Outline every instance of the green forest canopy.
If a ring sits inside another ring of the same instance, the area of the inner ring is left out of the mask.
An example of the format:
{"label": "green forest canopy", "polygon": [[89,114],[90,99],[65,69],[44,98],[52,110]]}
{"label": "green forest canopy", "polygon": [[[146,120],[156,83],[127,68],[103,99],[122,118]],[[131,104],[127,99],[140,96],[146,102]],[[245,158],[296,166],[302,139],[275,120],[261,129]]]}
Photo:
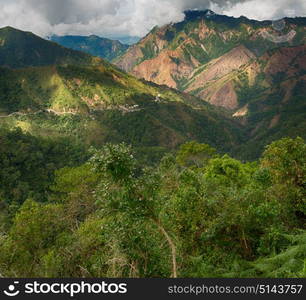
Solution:
{"label": "green forest canopy", "polygon": [[191,142],[182,146],[176,155],[166,154],[159,164],[153,167],[142,167],[134,157],[132,148],[124,144],[108,144],[99,149],[87,150],[67,140],[53,141],[34,137],[19,130],[7,131],[3,129],[0,134],[0,275],[7,277],[209,277],[306,277],[306,233],[305,229],[306,211],[305,199],[306,165],[306,143],[300,138],[284,138],[268,145],[258,162],[243,163],[226,155],[221,155],[208,145]]}

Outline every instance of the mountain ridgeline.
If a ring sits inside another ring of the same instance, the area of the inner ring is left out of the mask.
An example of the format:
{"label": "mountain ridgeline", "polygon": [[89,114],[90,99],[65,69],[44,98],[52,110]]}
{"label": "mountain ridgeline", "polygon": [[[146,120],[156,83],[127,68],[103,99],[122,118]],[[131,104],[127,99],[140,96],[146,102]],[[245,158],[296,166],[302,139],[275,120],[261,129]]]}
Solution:
{"label": "mountain ridgeline", "polygon": [[[189,140],[196,140],[210,144],[218,148],[222,151],[230,151],[233,145],[238,145],[243,135],[240,125],[233,120],[228,115],[190,95],[181,93],[165,86],[160,86],[140,80],[122,71],[101,59],[81,52],[67,49],[53,42],[44,40],[32,34],[9,28],[0,29],[2,44],[0,50],[4,58],[10,58],[2,62],[0,69],[0,124],[10,128],[19,127],[29,133],[40,136],[59,137],[57,136],[71,137],[89,145],[99,146],[106,142],[126,142],[146,151],[151,152],[157,151],[157,156],[172,149],[176,149],[179,145]],[[9,50],[13,48],[18,50],[18,55]]]}
{"label": "mountain ridgeline", "polygon": [[[283,28],[270,21],[258,21],[250,20],[244,17],[236,18],[218,15],[209,10],[205,11],[185,11],[185,21],[154,28],[149,34],[136,44],[130,47],[126,53],[116,61],[116,65],[139,78],[165,85],[198,97],[216,106],[225,108],[238,120],[248,128],[249,141],[255,141],[261,150],[264,145],[282,136],[293,136],[297,134],[305,137],[306,127],[305,121],[306,29],[306,18],[284,18]],[[255,147],[247,144],[246,148],[251,149]],[[250,153],[249,158],[254,154]]]}
{"label": "mountain ridgeline", "polygon": [[[17,113],[21,110],[53,112],[53,117],[68,118],[91,116],[89,130],[83,128],[84,121],[69,121],[74,127],[73,133],[88,141],[100,144],[107,141],[125,141],[139,147],[159,147],[172,150],[190,139],[209,143],[223,151],[228,151],[243,159],[254,159],[260,155],[265,145],[284,136],[299,136],[306,137],[305,98],[306,51],[305,18],[286,19],[286,27],[280,33],[267,21],[263,22],[217,15],[210,11],[188,11],[183,22],[154,28],[149,34],[136,44],[128,48],[125,54],[115,60],[118,67],[128,71],[130,76],[103,60],[80,51],[69,49],[26,32],[7,27],[0,30],[0,65],[10,69],[1,69],[1,111],[8,114]],[[26,126],[32,132],[40,131],[33,121],[34,117],[27,114],[31,124]],[[80,39],[86,44],[90,39],[93,46],[99,44],[100,39],[93,36]],[[287,40],[283,43],[272,41],[271,37],[285,36]],[[81,45],[79,38],[68,37],[68,41]],[[22,118],[17,114],[0,120],[5,123],[11,118]],[[52,131],[66,132],[51,125]],[[102,114],[96,118],[90,114]]]}
{"label": "mountain ridgeline", "polygon": [[100,57],[108,61],[111,61],[116,58],[122,55],[130,46],[123,44],[119,41],[99,37],[95,35],[87,36],[73,36],[69,35],[65,36],[59,36],[53,35],[50,39],[55,42],[65,47],[80,51],[82,51],[92,55]]}
{"label": "mountain ridgeline", "polygon": [[[123,69],[146,79],[183,90],[187,88],[195,76],[201,74],[206,68],[209,63],[227,54],[227,61],[233,56],[233,61],[241,51],[242,63],[231,67],[234,71],[250,60],[262,56],[269,50],[287,46],[295,46],[304,45],[306,41],[305,31],[306,23],[306,18],[286,19],[285,33],[290,32],[290,36],[275,30],[271,21],[258,21],[250,20],[244,17],[236,18],[215,14],[211,11],[185,11],[185,18],[182,22],[154,28],[151,32],[136,44],[129,48],[125,54],[117,60],[116,64]],[[276,38],[283,35],[285,37],[282,43]],[[154,63],[163,62],[159,70]],[[237,51],[232,51],[237,48]]]}
{"label": "mountain ridgeline", "polygon": [[15,29],[11,27],[0,28],[0,66],[3,66],[11,68],[21,68],[33,66],[40,66],[56,64],[81,64],[86,65],[94,63],[96,59],[89,55],[82,52],[72,50],[58,45],[58,44],[48,41],[37,36],[30,32],[26,32]]}

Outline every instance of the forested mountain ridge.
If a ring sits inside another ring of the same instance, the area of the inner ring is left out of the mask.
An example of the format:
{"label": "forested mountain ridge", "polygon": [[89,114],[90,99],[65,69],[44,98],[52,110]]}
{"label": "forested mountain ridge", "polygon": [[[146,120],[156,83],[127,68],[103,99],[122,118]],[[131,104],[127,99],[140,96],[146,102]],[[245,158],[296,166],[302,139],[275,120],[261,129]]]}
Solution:
{"label": "forested mountain ridge", "polygon": [[0,28],[0,65],[12,68],[20,68],[32,66],[42,66],[56,64],[88,64],[99,63],[96,58],[82,52],[76,51],[62,47],[55,43],[46,40],[37,36],[30,32],[26,32],[7,26],[9,27]]}
{"label": "forested mountain ridge", "polygon": [[85,36],[74,36],[70,35],[64,36],[58,36],[54,35],[49,39],[65,47],[70,48],[76,50],[85,52],[94,56],[97,56],[110,61],[120,56],[127,50],[129,46],[121,43],[120,41],[103,38],[95,35]]}

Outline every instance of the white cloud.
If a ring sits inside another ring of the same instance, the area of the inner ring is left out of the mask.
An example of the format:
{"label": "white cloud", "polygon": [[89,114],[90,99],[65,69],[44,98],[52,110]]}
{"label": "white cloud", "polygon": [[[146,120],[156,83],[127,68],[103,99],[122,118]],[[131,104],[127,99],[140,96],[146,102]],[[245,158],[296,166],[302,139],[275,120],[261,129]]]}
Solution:
{"label": "white cloud", "polygon": [[201,0],[80,0],[0,0],[0,27],[7,26],[11,26],[30,31],[42,36],[54,34],[62,35],[67,34],[96,34],[102,36],[143,36],[156,25],[160,26],[170,22],[176,22],[183,19],[183,11],[187,9],[202,9],[211,8],[217,12],[237,16],[244,15],[250,18],[261,19],[281,18],[287,14],[286,10],[291,10],[290,14],[295,15],[306,15],[306,0]]}
{"label": "white cloud", "polygon": [[237,17],[243,15],[253,19],[262,20],[280,19],[286,16],[290,17],[301,16],[306,16],[306,1],[302,0],[267,0],[265,1],[251,0],[249,1],[237,3],[228,9],[221,10],[225,14]]}

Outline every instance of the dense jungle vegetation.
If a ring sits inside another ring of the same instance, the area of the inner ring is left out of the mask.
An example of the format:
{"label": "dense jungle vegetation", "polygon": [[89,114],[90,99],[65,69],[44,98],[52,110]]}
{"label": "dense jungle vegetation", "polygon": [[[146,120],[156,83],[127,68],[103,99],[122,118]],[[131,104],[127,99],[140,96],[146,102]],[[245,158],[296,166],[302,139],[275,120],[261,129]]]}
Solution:
{"label": "dense jungle vegetation", "polygon": [[305,225],[306,215],[305,194],[306,170],[306,145],[302,138],[284,138],[269,144],[258,161],[245,163],[219,153],[209,145],[190,142],[185,144],[174,154],[167,154],[155,166],[145,166],[136,160],[134,150],[126,144],[106,144],[98,149],[87,149],[68,139],[53,140],[32,136],[19,130],[8,130],[2,129],[0,133],[0,275],[6,277],[258,277],[306,277],[306,234]]}

